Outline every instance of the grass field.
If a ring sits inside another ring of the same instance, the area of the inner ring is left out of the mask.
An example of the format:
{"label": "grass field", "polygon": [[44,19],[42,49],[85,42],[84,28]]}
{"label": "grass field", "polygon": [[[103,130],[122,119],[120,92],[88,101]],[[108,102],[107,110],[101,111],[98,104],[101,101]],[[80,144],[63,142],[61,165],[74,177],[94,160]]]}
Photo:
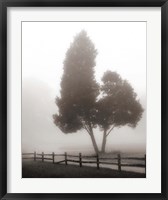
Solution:
{"label": "grass field", "polygon": [[92,167],[84,166],[80,168],[79,166],[72,165],[56,164],[51,163],[47,162],[36,161],[23,161],[22,164],[22,178],[146,178],[145,174],[133,172],[124,171],[118,172],[120,171],[104,168],[96,169],[98,168]]}

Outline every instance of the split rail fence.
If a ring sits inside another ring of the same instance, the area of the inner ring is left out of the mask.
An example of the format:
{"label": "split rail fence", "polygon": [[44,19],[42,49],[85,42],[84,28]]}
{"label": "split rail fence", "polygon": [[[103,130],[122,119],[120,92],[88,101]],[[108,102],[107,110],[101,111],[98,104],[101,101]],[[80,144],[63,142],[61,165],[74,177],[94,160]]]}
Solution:
{"label": "split rail fence", "polygon": [[[118,166],[118,171],[122,171],[122,167],[139,167],[144,168],[146,174],[146,155],[143,156],[145,157],[121,157],[121,155],[119,154],[115,157],[100,157],[99,155],[91,156],[82,155],[82,153],[79,153],[79,155],[71,155],[66,153],[66,152],[63,154],[55,154],[54,152],[51,154],[46,154],[43,152],[40,154],[35,152],[33,153],[23,153],[22,155],[22,159],[33,159],[34,161],[41,160],[42,162],[49,161],[55,164],[58,164],[63,163],[66,165],[68,165],[70,163],[79,163],[79,167],[82,167],[84,163],[85,164],[96,164],[97,169],[101,168],[100,167],[100,164],[109,165],[114,165]],[[129,163],[125,163],[126,160],[143,161],[143,165],[142,163],[135,163],[137,164]],[[63,157],[63,159],[58,161],[58,160],[54,159],[57,157]]]}

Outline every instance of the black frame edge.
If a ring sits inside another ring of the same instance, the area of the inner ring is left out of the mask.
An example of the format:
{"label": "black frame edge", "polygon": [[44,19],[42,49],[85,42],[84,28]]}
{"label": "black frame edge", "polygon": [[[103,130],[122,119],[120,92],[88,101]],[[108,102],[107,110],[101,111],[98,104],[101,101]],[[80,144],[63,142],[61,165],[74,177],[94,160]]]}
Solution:
{"label": "black frame edge", "polygon": [[[0,199],[25,199],[23,200],[32,199],[60,199],[88,199],[106,199],[104,198],[121,200],[128,199],[141,199],[145,200],[150,199],[155,200],[167,200],[168,198],[167,184],[168,176],[167,170],[168,166],[168,148],[166,144],[168,140],[167,135],[163,133],[167,133],[168,127],[168,115],[167,117],[168,109],[167,103],[168,97],[168,92],[166,92],[168,88],[168,77],[166,80],[166,76],[168,75],[167,69],[168,63],[168,0],[107,0],[103,2],[102,0],[88,1],[90,0],[83,0],[79,1],[75,0],[33,0],[0,0],[0,59],[1,64],[0,69],[0,135]],[[132,7],[139,7],[137,6],[145,7],[149,6],[152,7],[161,6],[162,24],[162,70],[161,68],[162,76],[162,101],[162,114],[161,112],[162,120],[162,161],[162,190],[161,194],[155,194],[151,193],[147,194],[106,194],[106,196],[103,194],[61,194],[40,194],[42,193],[29,194],[17,193],[13,194],[7,193],[7,127],[7,7],[42,7],[63,6],[70,7],[74,6],[89,7],[103,7],[107,6]]]}
{"label": "black frame edge", "polygon": [[66,199],[80,199],[84,200],[101,199],[107,199],[128,200],[139,200],[144,199],[142,200],[147,200],[151,199],[152,200],[156,200],[160,199],[161,200],[165,200],[162,194],[134,194],[126,193],[128,194],[110,193],[105,194],[101,193],[94,193],[96,194],[90,193],[73,193],[69,194],[63,193],[65,194],[59,193],[56,194],[52,193],[49,194],[45,193],[36,193],[32,194],[32,193],[21,194],[15,193],[17,194],[6,194],[3,198],[3,200],[8,200],[14,199],[12,200],[19,199],[27,200],[29,199],[33,200],[38,199],[46,199],[44,200],[53,199],[63,200]]}
{"label": "black frame edge", "polygon": [[7,192],[7,24],[6,9],[7,11],[6,5],[3,4],[5,3],[0,3],[0,15],[1,13],[0,20],[0,45],[1,43],[0,50],[0,58],[1,63],[0,70],[0,116],[0,145],[0,164],[1,162],[0,169],[0,177],[1,175],[0,182],[0,198],[6,194]]}
{"label": "black frame edge", "polygon": [[50,7],[57,6],[57,7],[61,6],[65,7],[106,7],[110,6],[117,7],[155,7],[162,6],[165,2],[166,4],[167,0],[103,0],[105,1],[99,0],[56,0],[0,0],[5,3],[7,7]]}
{"label": "black frame edge", "polygon": [[162,180],[162,193],[165,199],[166,198],[167,200],[168,196],[168,190],[167,192],[168,184],[167,186],[168,175],[167,171],[168,165],[168,144],[165,143],[168,141],[167,133],[168,129],[168,108],[167,104],[168,100],[168,76],[167,78],[168,72],[168,68],[167,70],[168,62],[168,0],[161,8],[161,19],[162,17],[161,24],[162,28],[161,29],[161,53],[162,51],[161,58],[161,68],[162,66],[161,73],[161,84],[162,88],[161,93],[161,119],[162,117],[161,126],[162,139],[161,142],[161,153],[162,151],[161,160],[162,166],[161,170],[162,170],[161,174]]}

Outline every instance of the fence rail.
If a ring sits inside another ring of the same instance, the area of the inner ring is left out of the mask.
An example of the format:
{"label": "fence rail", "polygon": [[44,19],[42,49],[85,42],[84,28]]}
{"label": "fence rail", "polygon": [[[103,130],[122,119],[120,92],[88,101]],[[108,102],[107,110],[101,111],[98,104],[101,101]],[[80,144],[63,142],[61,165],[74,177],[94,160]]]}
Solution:
{"label": "fence rail", "polygon": [[[118,153],[117,157],[101,157],[98,155],[89,156],[87,155],[82,155],[82,153],[79,153],[79,155],[75,155],[67,154],[66,152],[63,154],[55,154],[54,152],[51,154],[45,154],[44,152],[40,153],[39,153],[33,152],[35,153],[22,153],[22,159],[30,159],[36,161],[36,160],[40,160],[43,162],[46,160],[52,161],[52,163],[56,164],[65,163],[65,165],[68,165],[70,163],[79,163],[79,166],[82,167],[82,164],[96,164],[97,169],[101,168],[100,167],[100,164],[110,165],[114,165],[118,166],[118,171],[119,171],[123,170],[120,168],[125,167],[140,167],[145,169],[145,174],[146,172],[146,155],[143,156],[145,157],[121,157],[120,153],[119,155]],[[138,163],[140,164],[129,163],[125,163],[126,160],[143,161],[144,161],[144,164]],[[65,158],[56,162],[55,157],[60,157],[61,156]],[[115,160],[116,160],[116,162],[112,162]]]}

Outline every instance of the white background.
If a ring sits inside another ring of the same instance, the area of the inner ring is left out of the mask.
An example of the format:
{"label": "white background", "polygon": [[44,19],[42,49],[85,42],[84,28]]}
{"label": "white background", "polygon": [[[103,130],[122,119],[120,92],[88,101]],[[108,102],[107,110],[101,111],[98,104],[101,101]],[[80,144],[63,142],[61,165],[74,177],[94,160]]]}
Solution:
{"label": "white background", "polygon": [[[161,192],[161,118],[161,15],[160,8],[8,8],[8,192],[19,193],[39,192],[58,193],[73,193],[75,192],[100,193],[157,193]],[[61,179],[22,179],[21,176],[21,21],[77,21],[147,21],[147,178],[145,179]]]}

